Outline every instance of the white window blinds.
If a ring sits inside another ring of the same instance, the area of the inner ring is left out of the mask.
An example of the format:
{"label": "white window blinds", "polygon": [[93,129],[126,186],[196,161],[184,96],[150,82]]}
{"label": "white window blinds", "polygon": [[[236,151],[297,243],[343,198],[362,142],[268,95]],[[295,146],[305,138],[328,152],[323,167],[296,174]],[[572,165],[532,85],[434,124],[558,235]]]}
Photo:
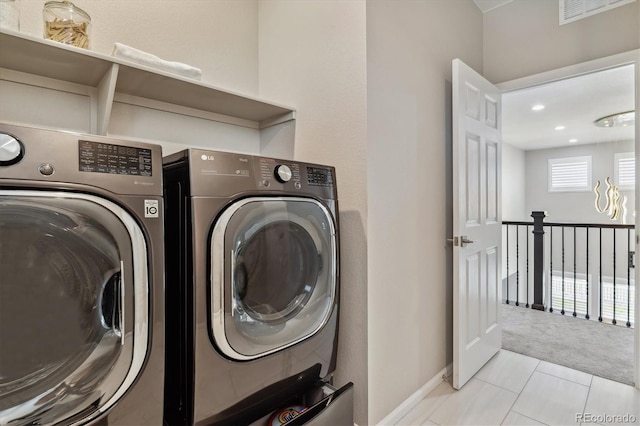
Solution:
{"label": "white window blinds", "polygon": [[585,156],[581,157],[557,158],[548,160],[548,192],[579,192],[591,190],[591,156]]}
{"label": "white window blinds", "polygon": [[562,25],[581,19],[636,1],[637,0],[559,0],[559,24]]}
{"label": "white window blinds", "polygon": [[634,152],[628,152],[624,153],[619,153],[615,154],[614,159],[615,175],[614,182],[619,188],[625,190],[633,189],[635,186],[635,156]]}

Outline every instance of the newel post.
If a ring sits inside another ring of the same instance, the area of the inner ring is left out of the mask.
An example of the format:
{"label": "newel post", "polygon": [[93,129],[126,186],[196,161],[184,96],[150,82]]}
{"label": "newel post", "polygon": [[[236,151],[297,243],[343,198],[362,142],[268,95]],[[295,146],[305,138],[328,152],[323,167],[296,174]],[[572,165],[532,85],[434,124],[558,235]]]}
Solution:
{"label": "newel post", "polygon": [[534,223],[532,232],[534,236],[534,262],[533,275],[534,289],[532,309],[540,310],[544,311],[544,290],[543,286],[544,278],[544,226],[543,222],[546,215],[544,211],[533,211],[531,215]]}

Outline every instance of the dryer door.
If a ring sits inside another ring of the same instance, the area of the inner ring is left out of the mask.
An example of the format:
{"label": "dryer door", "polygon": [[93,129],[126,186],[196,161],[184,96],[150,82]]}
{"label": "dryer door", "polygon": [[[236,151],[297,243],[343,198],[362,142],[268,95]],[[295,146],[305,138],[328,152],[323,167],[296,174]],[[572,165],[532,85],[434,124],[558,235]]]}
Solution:
{"label": "dryer door", "polygon": [[133,218],[118,205],[99,197],[77,193],[37,191],[3,191],[0,198],[0,424],[67,424],[84,423],[100,416],[116,403],[132,384],[144,363],[148,343],[149,287],[147,268],[147,249],[142,231]]}
{"label": "dryer door", "polygon": [[235,360],[248,360],[264,356],[293,345],[315,334],[327,323],[335,303],[337,279],[337,251],[335,227],[330,211],[321,203],[309,198],[248,198],[236,202],[226,209],[214,225],[211,240],[211,326],[214,342],[224,355]]}

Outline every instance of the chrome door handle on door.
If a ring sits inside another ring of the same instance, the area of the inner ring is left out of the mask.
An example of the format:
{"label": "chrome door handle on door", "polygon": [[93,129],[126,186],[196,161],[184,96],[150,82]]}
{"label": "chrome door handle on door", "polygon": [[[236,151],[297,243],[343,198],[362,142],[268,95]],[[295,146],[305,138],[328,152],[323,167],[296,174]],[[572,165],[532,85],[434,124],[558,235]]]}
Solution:
{"label": "chrome door handle on door", "polygon": [[461,236],[460,239],[460,246],[463,247],[464,247],[465,244],[471,244],[475,242],[466,238],[468,237],[464,236]]}
{"label": "chrome door handle on door", "polygon": [[456,246],[460,245],[460,247],[464,247],[465,244],[471,244],[475,242],[471,240],[468,240],[466,236],[463,236],[459,237],[455,237],[449,238],[446,240],[454,245],[452,246]]}

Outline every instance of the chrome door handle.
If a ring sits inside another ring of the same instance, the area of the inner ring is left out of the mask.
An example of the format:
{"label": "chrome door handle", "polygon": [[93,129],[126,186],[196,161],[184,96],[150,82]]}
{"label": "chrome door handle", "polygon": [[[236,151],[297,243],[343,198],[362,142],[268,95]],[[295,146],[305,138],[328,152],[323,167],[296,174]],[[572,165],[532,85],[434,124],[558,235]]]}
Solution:
{"label": "chrome door handle", "polygon": [[466,238],[468,237],[464,236],[461,236],[460,239],[460,246],[463,247],[464,247],[465,244],[471,244],[475,242]]}
{"label": "chrome door handle", "polygon": [[471,240],[470,240],[465,236],[460,236],[462,237],[457,237],[447,238],[447,242],[452,243],[453,246],[457,246],[464,247],[465,244],[471,244],[475,242]]}

